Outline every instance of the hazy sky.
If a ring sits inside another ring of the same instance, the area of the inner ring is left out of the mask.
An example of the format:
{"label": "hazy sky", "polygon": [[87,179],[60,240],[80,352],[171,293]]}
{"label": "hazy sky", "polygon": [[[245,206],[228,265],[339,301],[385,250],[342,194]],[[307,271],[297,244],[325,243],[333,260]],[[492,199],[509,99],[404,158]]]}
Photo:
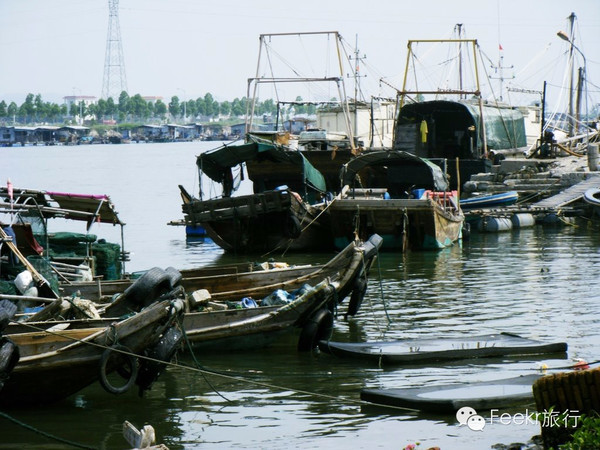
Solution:
{"label": "hazy sky", "polygon": [[[414,2],[399,0],[303,0],[299,1],[273,0],[119,0],[119,19],[129,95],[196,98],[210,92],[220,101],[246,96],[247,79],[255,75],[259,46],[259,35],[266,33],[319,31],[339,31],[352,52],[357,39],[361,57],[367,55],[360,72],[367,76],[360,81],[369,94],[390,96],[392,91],[378,81],[382,78],[400,88],[406,60],[406,44],[409,39],[442,39],[452,37],[456,24],[461,23],[466,38],[477,39],[483,52],[497,64],[500,56],[499,45],[503,48],[503,66],[514,66],[503,73],[516,87],[541,91],[543,79],[563,79],[564,61],[560,59],[568,45],[556,36],[558,30],[567,30],[567,18],[572,11],[577,15],[575,43],[586,56],[588,78],[597,87],[588,87],[597,100],[600,83],[600,2],[596,0],[425,0]],[[41,94],[45,101],[61,102],[65,95],[101,96],[109,14],[107,0],[0,0],[0,99],[22,103],[27,93]],[[313,51],[301,44],[282,59]],[[491,63],[484,61],[489,71]]]}

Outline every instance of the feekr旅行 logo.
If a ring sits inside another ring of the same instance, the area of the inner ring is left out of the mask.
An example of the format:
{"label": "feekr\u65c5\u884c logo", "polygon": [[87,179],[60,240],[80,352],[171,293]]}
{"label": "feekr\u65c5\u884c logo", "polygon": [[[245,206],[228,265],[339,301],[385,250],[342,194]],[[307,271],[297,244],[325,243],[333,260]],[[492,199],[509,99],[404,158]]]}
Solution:
{"label": "feekr\u65c5\u884c logo", "polygon": [[[496,421],[501,424],[507,425],[512,423],[518,425],[539,424],[543,427],[577,427],[580,416],[579,411],[573,410],[568,410],[562,413],[555,411],[545,411],[540,414],[526,410],[526,412],[511,415],[507,413],[499,414],[497,408],[490,410],[490,423]],[[465,406],[459,409],[456,414],[456,418],[461,426],[465,425],[470,429],[474,431],[481,431],[485,428],[486,422],[483,416],[479,415],[475,409],[471,407]]]}

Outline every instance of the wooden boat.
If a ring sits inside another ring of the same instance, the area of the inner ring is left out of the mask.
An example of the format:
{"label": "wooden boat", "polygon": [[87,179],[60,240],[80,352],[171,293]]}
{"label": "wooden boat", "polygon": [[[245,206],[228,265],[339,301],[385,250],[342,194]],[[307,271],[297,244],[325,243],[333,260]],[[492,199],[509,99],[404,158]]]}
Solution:
{"label": "wooden boat", "polygon": [[[121,220],[109,196],[45,191],[17,188],[0,187],[0,213],[9,218],[7,223],[2,225],[8,227],[18,248],[24,256],[44,257],[50,264],[49,274],[60,280],[90,279],[99,276],[109,280],[121,278],[125,270],[125,264],[129,255],[125,252],[123,238],[120,244],[102,242],[89,232],[96,223],[104,223],[121,226],[121,237],[125,223]],[[48,223],[54,218],[85,223],[85,233],[49,231]]]}
{"label": "wooden boat", "polygon": [[447,181],[440,167],[425,159],[400,151],[381,151],[362,154],[342,167],[342,184],[349,187],[345,194],[334,199],[328,207],[332,230],[336,246],[345,245],[355,235],[362,237],[375,232],[384,238],[383,249],[403,250],[440,249],[451,245],[461,238],[464,216],[461,212],[456,191],[447,191]]}
{"label": "wooden boat", "polygon": [[[353,242],[322,266],[306,266],[297,268],[262,270],[243,273],[221,273],[200,277],[178,277],[188,293],[205,290],[203,299],[195,302],[190,311],[184,314],[183,325],[186,335],[192,345],[222,349],[262,347],[284,332],[300,327],[299,348],[304,351],[317,346],[317,341],[330,335],[333,317],[332,312],[346,297],[350,296],[346,315],[354,315],[358,311],[367,287],[367,280],[369,269],[381,246],[382,240],[378,235],[374,235],[364,242]],[[110,288],[100,284],[88,283],[84,292],[92,296],[91,290],[96,286],[101,286],[105,294]],[[132,281],[119,282],[120,289],[130,289],[126,284]],[[73,284],[68,292],[78,288]]]}
{"label": "wooden boat", "polygon": [[469,407],[479,412],[495,409],[532,403],[534,399],[532,385],[542,376],[538,374],[533,374],[504,379],[480,382],[397,389],[362,389],[360,396],[361,400],[380,405],[385,405],[442,414],[455,414],[461,407]]}
{"label": "wooden boat", "polygon": [[[155,302],[135,314],[120,320],[116,318],[93,321],[80,320],[51,322],[23,322],[7,327],[6,336],[18,346],[20,357],[0,394],[0,405],[17,405],[52,402],[63,399],[98,380],[109,393],[121,394],[137,383],[141,392],[149,387],[162,368],[160,364],[142,359],[138,367],[138,356],[152,356],[163,361],[170,360],[181,338],[181,333],[174,327],[184,309],[184,300],[173,296]],[[109,376],[116,371],[125,378],[116,383]]]}
{"label": "wooden boat", "polygon": [[392,341],[379,341],[360,343],[348,343],[328,341],[319,341],[319,349],[334,356],[355,358],[373,361],[382,364],[423,364],[456,360],[515,355],[528,355],[558,353],[563,353],[567,351],[567,343],[546,343],[521,337],[510,333],[473,336],[466,336],[462,338],[411,339]]}
{"label": "wooden boat", "polygon": [[460,205],[463,210],[507,206],[516,203],[518,199],[518,192],[514,191],[505,192],[489,195],[485,195],[475,196],[463,199],[460,200]]}
{"label": "wooden boat", "polygon": [[[227,251],[241,253],[267,252],[276,249],[286,250],[330,249],[328,227],[324,226],[319,217],[320,210],[313,206],[325,192],[325,183],[322,175],[300,154],[288,151],[283,145],[249,136],[249,141],[239,145],[226,145],[198,156],[197,163],[200,173],[223,185],[223,197],[205,200],[193,198],[182,189],[184,219],[187,226],[201,226],[215,243]],[[249,179],[254,183],[254,193],[249,195],[233,196],[233,168],[246,164]]]}

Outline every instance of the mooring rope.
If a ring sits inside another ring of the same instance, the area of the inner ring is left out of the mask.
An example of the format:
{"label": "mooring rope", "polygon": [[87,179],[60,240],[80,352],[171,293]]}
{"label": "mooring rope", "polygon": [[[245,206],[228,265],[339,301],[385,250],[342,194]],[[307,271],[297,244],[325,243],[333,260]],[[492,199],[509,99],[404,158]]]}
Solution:
{"label": "mooring rope", "polygon": [[95,450],[99,447],[95,447],[89,446],[65,439],[44,431],[25,423],[20,420],[15,418],[4,412],[0,411],[0,416],[24,428],[39,434],[50,439],[75,447],[79,448]]}

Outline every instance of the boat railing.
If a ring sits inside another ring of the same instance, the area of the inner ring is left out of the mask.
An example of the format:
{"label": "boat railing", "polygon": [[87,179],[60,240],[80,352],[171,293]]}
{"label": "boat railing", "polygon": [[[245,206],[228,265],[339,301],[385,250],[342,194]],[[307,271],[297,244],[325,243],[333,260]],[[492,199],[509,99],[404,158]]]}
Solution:
{"label": "boat railing", "polygon": [[459,206],[458,194],[457,190],[447,191],[436,191],[426,190],[423,196],[434,201],[445,209],[458,210]]}

